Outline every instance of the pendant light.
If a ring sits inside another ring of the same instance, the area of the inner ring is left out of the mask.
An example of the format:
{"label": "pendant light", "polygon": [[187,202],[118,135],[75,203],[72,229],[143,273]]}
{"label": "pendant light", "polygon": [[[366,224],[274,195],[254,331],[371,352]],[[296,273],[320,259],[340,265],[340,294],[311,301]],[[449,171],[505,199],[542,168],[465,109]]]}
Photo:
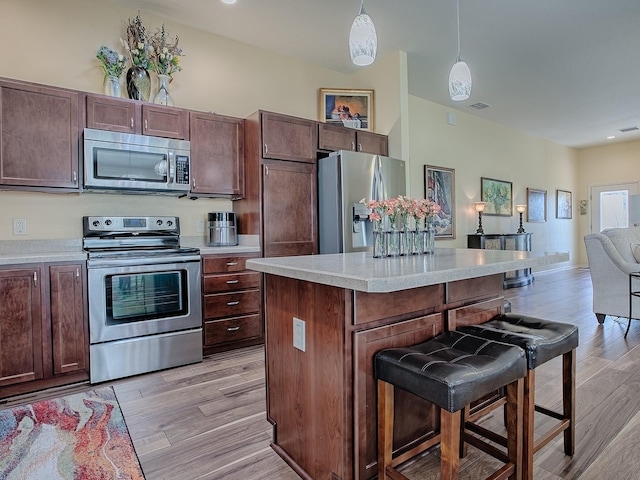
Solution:
{"label": "pendant light", "polygon": [[364,9],[364,0],[362,0],[360,12],[355,19],[350,30],[349,43],[351,59],[354,64],[360,66],[366,66],[372,64],[376,57],[377,45],[377,37],[375,27],[371,19]]}
{"label": "pendant light", "polygon": [[470,70],[467,64],[460,59],[460,39],[459,0],[457,0],[457,35],[458,49],[456,61],[451,70],[449,76],[449,91],[451,99],[455,101],[462,101],[468,99],[470,95],[472,86],[472,80]]}

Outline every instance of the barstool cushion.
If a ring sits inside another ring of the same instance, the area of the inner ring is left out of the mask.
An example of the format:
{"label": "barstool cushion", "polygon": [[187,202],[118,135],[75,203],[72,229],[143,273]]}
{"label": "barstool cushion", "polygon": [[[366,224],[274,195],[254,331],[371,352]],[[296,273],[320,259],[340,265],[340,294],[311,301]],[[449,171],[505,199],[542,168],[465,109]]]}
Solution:
{"label": "barstool cushion", "polygon": [[528,316],[513,314],[498,315],[488,322],[473,326],[464,326],[456,330],[489,339],[516,345],[524,349],[527,354],[528,369],[533,369],[551,359],[569,352],[577,347],[579,343],[579,334],[577,325],[545,320]]}
{"label": "barstool cushion", "polygon": [[456,412],[468,404],[499,388],[525,376],[527,368],[525,353],[520,347],[479,337],[457,331],[450,331],[424,342],[410,347],[384,349],[375,355],[375,377],[410,392],[451,412]]}

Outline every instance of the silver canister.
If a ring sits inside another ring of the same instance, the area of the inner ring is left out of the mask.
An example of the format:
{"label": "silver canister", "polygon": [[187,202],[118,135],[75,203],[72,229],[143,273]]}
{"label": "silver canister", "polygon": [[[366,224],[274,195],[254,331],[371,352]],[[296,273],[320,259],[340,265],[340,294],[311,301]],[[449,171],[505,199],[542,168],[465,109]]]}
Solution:
{"label": "silver canister", "polygon": [[208,225],[209,231],[208,246],[234,246],[238,244],[236,225],[236,217],[234,212],[210,212],[208,215]]}

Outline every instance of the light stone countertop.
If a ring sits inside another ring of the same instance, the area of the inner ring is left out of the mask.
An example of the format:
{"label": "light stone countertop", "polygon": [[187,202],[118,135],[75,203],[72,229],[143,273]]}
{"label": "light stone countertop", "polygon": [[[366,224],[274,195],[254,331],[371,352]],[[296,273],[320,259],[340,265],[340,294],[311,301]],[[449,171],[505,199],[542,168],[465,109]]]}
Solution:
{"label": "light stone countertop", "polygon": [[520,269],[544,266],[569,260],[569,253],[542,253],[519,251],[468,249],[436,248],[434,254],[389,258],[373,258],[371,252],[249,259],[246,264],[247,268],[265,273],[343,288],[366,292],[377,293],[390,292],[489,275]]}
{"label": "light stone countertop", "polygon": [[[82,248],[82,239],[57,239],[53,240],[12,240],[0,241],[0,266],[50,262],[84,261],[88,258],[86,252]],[[260,253],[258,236],[242,235],[238,238],[240,245],[227,247],[207,247],[205,237],[181,237],[181,247],[199,247],[201,255],[212,254]]]}

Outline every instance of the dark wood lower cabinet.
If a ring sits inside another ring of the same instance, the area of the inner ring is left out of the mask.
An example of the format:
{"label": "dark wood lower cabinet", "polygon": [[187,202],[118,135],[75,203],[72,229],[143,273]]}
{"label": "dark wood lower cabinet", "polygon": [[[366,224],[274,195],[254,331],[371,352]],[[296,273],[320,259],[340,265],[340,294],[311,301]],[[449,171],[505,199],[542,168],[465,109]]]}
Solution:
{"label": "dark wood lower cabinet", "polygon": [[[376,385],[373,369],[373,357],[380,349],[416,344],[435,336],[444,330],[450,308],[445,299],[445,291],[456,292],[456,302],[450,307],[462,316],[472,312],[476,315],[492,315],[502,303],[502,275],[387,293],[372,294],[273,275],[265,275],[266,321],[267,417],[274,427],[272,448],[304,479],[329,480],[365,480],[377,476],[377,434]],[[436,406],[406,392],[398,391],[395,398],[396,422],[393,450],[399,454],[439,431],[439,412]],[[305,339],[303,350],[293,346],[294,318],[304,321]],[[464,290],[469,292],[466,302],[462,297]]]}
{"label": "dark wood lower cabinet", "polygon": [[85,263],[45,264],[19,265],[0,268],[0,399],[46,388],[88,380],[88,330],[86,308]]}

